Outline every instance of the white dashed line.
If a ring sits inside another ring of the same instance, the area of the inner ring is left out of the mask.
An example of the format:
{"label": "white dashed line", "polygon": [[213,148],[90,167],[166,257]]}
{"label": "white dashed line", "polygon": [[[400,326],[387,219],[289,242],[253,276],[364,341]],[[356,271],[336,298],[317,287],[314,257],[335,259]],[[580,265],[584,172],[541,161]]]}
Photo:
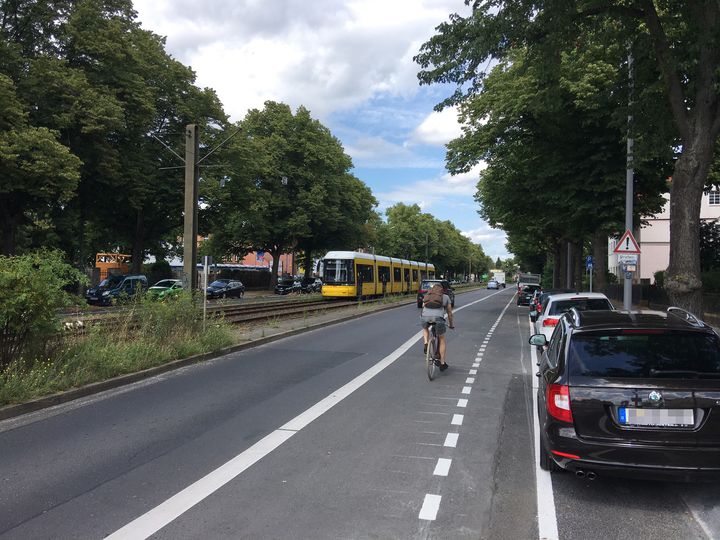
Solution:
{"label": "white dashed line", "polygon": [[475,378],[473,377],[467,377],[465,383],[468,384],[473,384],[475,382]]}
{"label": "white dashed line", "polygon": [[477,373],[477,369],[470,369],[469,371],[469,375],[476,375]]}
{"label": "white dashed line", "polygon": [[449,471],[452,460],[444,458],[439,458],[435,468],[433,474],[437,476],[448,476]]}
{"label": "white dashed line", "polygon": [[454,448],[457,446],[457,442],[459,437],[459,433],[448,433],[444,442],[443,446],[448,447]]}
{"label": "white dashed line", "polygon": [[462,390],[462,394],[470,394],[471,392],[471,387],[465,386]]}
{"label": "white dashed line", "polygon": [[468,400],[466,399],[458,399],[457,407],[466,408],[468,403]]}
{"label": "white dashed line", "polygon": [[433,494],[426,494],[424,500],[422,507],[419,514],[419,519],[426,520],[435,520],[437,516],[438,511],[441,500],[441,496]]}
{"label": "white dashed line", "polygon": [[452,419],[451,421],[451,425],[455,425],[459,426],[463,425],[464,415],[458,414],[454,414]]}

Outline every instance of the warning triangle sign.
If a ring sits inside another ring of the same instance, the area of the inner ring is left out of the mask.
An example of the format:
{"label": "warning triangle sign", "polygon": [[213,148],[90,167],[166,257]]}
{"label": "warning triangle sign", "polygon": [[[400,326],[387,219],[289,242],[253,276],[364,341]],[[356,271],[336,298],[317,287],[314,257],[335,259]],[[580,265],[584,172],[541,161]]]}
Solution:
{"label": "warning triangle sign", "polygon": [[621,254],[640,254],[640,250],[638,245],[635,239],[630,230],[626,230],[620,239],[612,253]]}

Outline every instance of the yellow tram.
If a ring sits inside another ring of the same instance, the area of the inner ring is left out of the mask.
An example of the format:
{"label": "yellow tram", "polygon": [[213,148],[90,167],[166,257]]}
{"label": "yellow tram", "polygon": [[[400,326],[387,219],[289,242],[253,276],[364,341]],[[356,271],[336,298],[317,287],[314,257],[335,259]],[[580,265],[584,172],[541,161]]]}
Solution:
{"label": "yellow tram", "polygon": [[351,251],[330,251],[321,259],[322,296],[327,297],[346,297],[371,296],[395,293],[417,292],[422,279],[434,279],[435,269],[434,264]]}

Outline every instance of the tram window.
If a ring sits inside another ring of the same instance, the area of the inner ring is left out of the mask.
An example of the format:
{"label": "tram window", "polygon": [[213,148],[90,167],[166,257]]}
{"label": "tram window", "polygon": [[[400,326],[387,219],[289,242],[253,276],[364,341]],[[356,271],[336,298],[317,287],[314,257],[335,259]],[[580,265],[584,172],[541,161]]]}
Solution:
{"label": "tram window", "polygon": [[414,269],[412,272],[413,276],[413,280],[414,282],[418,281],[418,270]]}
{"label": "tram window", "polygon": [[390,282],[390,268],[385,266],[378,266],[378,274],[379,282]]}
{"label": "tram window", "polygon": [[374,277],[373,266],[371,265],[358,264],[357,267],[358,279],[365,283],[371,283],[374,281]]}
{"label": "tram window", "polygon": [[323,282],[329,284],[341,284],[354,283],[353,260],[344,260],[325,260],[324,263]]}
{"label": "tram window", "polygon": [[396,282],[400,282],[401,280],[401,268],[397,267],[394,267],[393,270],[394,281]]}
{"label": "tram window", "polygon": [[408,269],[404,269],[404,279],[406,282],[410,282],[410,270]]}

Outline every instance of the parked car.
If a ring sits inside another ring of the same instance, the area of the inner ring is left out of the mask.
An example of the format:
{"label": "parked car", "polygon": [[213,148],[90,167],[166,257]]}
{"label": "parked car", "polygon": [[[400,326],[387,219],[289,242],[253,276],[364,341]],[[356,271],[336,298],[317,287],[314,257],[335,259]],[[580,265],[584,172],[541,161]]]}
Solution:
{"label": "parked car", "polygon": [[540,285],[529,284],[531,285],[524,285],[518,293],[517,305],[529,305],[535,291],[542,289]]}
{"label": "parked car", "polygon": [[[541,357],[537,398],[540,433],[539,465],[546,470],[566,469],[591,479],[600,474],[687,480],[710,475],[715,481],[720,475],[720,338],[712,328],[689,313],[678,308],[669,308],[667,312],[582,311],[573,309],[560,318],[548,349]],[[548,346],[545,334],[535,334],[529,340],[533,346]]]}
{"label": "parked car", "polygon": [[499,289],[499,285],[498,281],[494,280],[489,280],[487,284],[487,289]]}
{"label": "parked car", "polygon": [[223,298],[241,298],[244,296],[245,288],[244,284],[237,280],[223,279],[219,279],[212,282],[206,289],[206,295],[208,299]]}
{"label": "parked car", "polygon": [[556,294],[548,296],[543,303],[541,311],[535,323],[536,332],[544,334],[549,342],[552,334],[561,316],[572,308],[576,308],[581,311],[596,310],[614,310],[614,307],[605,295],[601,293],[581,292],[583,293],[570,293]]}
{"label": "parked car", "polygon": [[99,297],[98,303],[105,306],[121,302],[129,301],[133,297],[144,293],[148,288],[148,282],[146,276],[142,275],[129,275],[124,277],[115,286],[101,293]]}
{"label": "parked car", "polygon": [[322,280],[318,278],[303,278],[301,282],[301,292],[306,293],[316,293],[321,291],[322,287]]}
{"label": "parked car", "polygon": [[147,292],[150,297],[160,300],[179,295],[183,288],[181,279],[166,279],[157,282],[157,283],[149,288]]}
{"label": "parked car", "polygon": [[535,292],[529,306],[530,312],[530,317],[532,322],[534,323],[542,310],[542,306],[546,298],[552,295],[558,294],[571,293],[579,294],[575,289],[548,289],[544,290],[540,289]]}
{"label": "parked car", "polygon": [[290,277],[288,278],[281,278],[279,279],[274,291],[276,295],[277,294],[284,295],[292,293],[300,293],[302,290],[302,285],[300,280],[296,278]]}
{"label": "parked car", "polygon": [[439,283],[443,286],[444,294],[448,295],[451,303],[451,307],[454,307],[455,303],[455,292],[448,280],[436,279],[426,279],[421,281],[421,284],[417,294],[417,304],[418,308],[422,308],[422,301],[425,294],[434,284]]}
{"label": "parked car", "polygon": [[101,304],[101,298],[103,293],[118,286],[126,276],[122,275],[112,275],[104,279],[96,286],[86,290],[85,297],[89,304]]}

